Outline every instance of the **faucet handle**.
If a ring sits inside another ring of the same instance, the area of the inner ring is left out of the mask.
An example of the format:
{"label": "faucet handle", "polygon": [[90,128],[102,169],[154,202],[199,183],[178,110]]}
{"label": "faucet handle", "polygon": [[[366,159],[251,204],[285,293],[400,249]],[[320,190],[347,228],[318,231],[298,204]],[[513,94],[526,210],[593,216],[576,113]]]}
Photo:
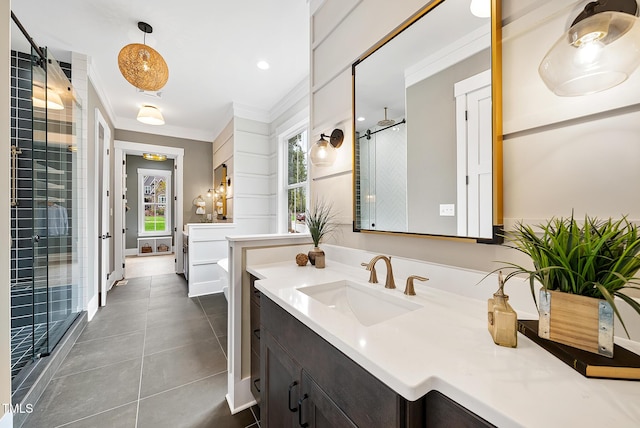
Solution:
{"label": "faucet handle", "polygon": [[370,264],[371,263],[364,263],[364,262],[360,265],[366,267],[366,270],[370,271],[370,276],[368,282],[371,283],[378,283],[377,274],[375,268],[375,266]]}
{"label": "faucet handle", "polygon": [[406,281],[406,285],[404,293],[406,295],[416,295],[414,287],[414,280],[425,281],[429,280],[427,279],[429,278],[419,276],[417,275],[412,275],[408,277]]}

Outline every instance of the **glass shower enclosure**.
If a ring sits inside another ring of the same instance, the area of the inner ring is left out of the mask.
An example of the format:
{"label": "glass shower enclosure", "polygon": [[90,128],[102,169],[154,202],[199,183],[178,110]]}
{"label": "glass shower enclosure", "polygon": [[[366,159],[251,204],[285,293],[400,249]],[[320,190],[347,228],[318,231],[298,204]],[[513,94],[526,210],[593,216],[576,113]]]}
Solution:
{"label": "glass shower enclosure", "polygon": [[70,82],[71,64],[60,63],[45,49],[30,43],[24,30],[14,17],[12,24],[11,81],[11,139],[11,347],[12,391],[14,395],[22,389],[30,389],[29,373],[39,358],[48,356],[84,307],[83,289],[80,283],[79,233],[78,154],[82,147],[79,143],[81,124],[81,105]]}

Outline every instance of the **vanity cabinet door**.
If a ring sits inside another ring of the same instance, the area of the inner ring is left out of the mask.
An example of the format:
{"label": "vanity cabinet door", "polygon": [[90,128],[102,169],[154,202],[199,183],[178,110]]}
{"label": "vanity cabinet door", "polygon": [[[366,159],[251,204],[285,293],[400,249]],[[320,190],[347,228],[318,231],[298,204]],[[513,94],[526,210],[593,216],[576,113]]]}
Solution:
{"label": "vanity cabinet door", "polygon": [[261,402],[260,381],[260,339],[261,335],[260,324],[260,292],[255,287],[254,283],[256,279],[255,277],[251,276],[251,284],[250,315],[251,337],[251,382],[250,389],[256,400],[259,407]]}
{"label": "vanity cabinet door", "polygon": [[265,428],[285,428],[298,426],[298,405],[301,383],[301,368],[286,352],[267,330],[263,330],[261,337],[261,418],[261,426]]}
{"label": "vanity cabinet door", "polygon": [[357,427],[318,385],[303,371],[302,380],[302,393],[299,402],[299,426],[311,428],[353,428]]}

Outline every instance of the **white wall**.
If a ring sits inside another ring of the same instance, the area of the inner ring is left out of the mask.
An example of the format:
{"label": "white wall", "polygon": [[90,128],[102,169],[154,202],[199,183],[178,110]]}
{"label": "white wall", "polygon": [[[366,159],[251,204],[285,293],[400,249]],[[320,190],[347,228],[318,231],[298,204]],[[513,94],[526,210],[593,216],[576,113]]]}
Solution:
{"label": "white wall", "polygon": [[[573,207],[577,215],[617,216],[626,213],[633,219],[640,219],[640,199],[635,196],[640,184],[638,168],[633,165],[639,154],[640,121],[637,104],[640,100],[640,72],[618,87],[599,94],[571,99],[558,98],[545,88],[537,73],[537,66],[545,53],[560,36],[583,2],[563,0],[531,1],[503,0],[503,38],[504,146],[504,214],[507,224],[515,219],[535,220],[557,215],[570,215]],[[312,76],[311,115],[312,138],[336,124],[342,124],[345,131],[345,142],[339,151],[337,164],[330,168],[316,168],[314,176],[325,176],[350,170],[352,165],[351,101],[351,63],[371,46],[424,5],[424,1],[389,2],[384,0],[325,0],[311,17]],[[525,264],[527,260],[512,250],[500,246],[422,238],[352,233],[352,176],[347,174],[312,182],[312,192],[333,201],[342,214],[344,228],[334,239],[337,244],[487,271],[497,267],[496,260],[511,260]],[[601,112],[629,105],[636,105],[611,114]],[[554,125],[558,120],[575,119],[569,123]],[[596,118],[584,117],[596,113]]]}
{"label": "white wall", "polygon": [[227,166],[227,175],[231,178],[230,195],[227,199],[227,217],[237,225],[234,234],[276,233],[278,229],[277,224],[278,200],[278,149],[280,133],[294,124],[308,118],[308,79],[305,78],[272,107],[270,112],[259,111],[234,104],[232,118],[213,142],[213,170],[224,162]]}
{"label": "white wall", "polygon": [[[280,192],[284,185],[287,165],[285,159],[287,152],[283,138],[287,138],[292,132],[297,132],[301,124],[308,129],[309,121],[309,83],[308,77],[303,80],[286,95],[271,112],[271,117],[269,141],[272,159],[270,159],[271,168],[270,185],[270,193],[274,195],[274,212],[276,216],[271,233],[286,233],[288,229],[288,223],[287,194]],[[308,137],[309,144],[314,142]]]}
{"label": "white wall", "polygon": [[237,225],[239,233],[268,233],[273,231],[275,220],[275,196],[272,192],[270,184],[273,179],[275,161],[269,141],[269,124],[267,123],[235,116],[233,122],[234,126],[233,137],[234,148],[232,189],[233,193],[233,220]]}

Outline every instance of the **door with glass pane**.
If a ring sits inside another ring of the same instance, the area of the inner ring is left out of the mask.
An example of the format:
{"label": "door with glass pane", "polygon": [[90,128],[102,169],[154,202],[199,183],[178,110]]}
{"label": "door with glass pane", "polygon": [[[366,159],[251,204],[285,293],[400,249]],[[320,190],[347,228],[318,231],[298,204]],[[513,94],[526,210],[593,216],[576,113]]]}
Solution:
{"label": "door with glass pane", "polygon": [[[81,268],[79,264],[81,247],[81,221],[79,217],[80,191],[80,176],[79,154],[84,148],[79,139],[82,126],[81,119],[81,105],[65,72],[47,49],[47,69],[46,78],[47,96],[45,150],[44,156],[47,165],[46,184],[46,203],[47,221],[46,246],[40,253],[46,253],[46,276],[47,304],[49,353],[59,341],[84,307],[84,303],[80,283]],[[34,132],[34,145],[42,145],[38,132]],[[44,257],[37,261],[39,270]],[[70,67],[65,68],[70,74]]]}
{"label": "door with glass pane", "polygon": [[140,236],[149,235],[147,236],[171,235],[171,171],[167,170],[142,169],[138,169],[140,196],[140,206],[138,231]]}

